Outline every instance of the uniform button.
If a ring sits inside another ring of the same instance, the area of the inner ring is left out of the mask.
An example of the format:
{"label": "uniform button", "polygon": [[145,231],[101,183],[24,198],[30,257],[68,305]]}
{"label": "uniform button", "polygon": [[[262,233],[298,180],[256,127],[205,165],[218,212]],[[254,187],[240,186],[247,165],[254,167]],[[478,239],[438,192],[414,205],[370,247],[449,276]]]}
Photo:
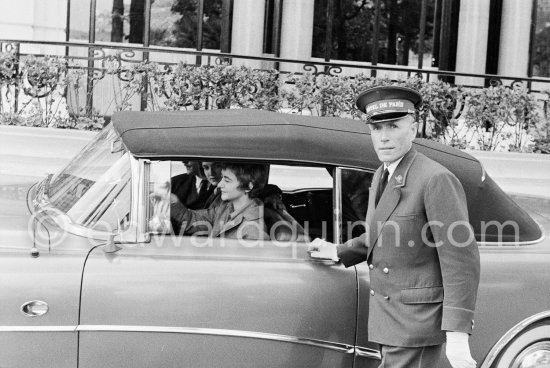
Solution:
{"label": "uniform button", "polygon": [[370,295],[373,296],[375,295],[374,289],[373,291],[371,288],[370,293]]}
{"label": "uniform button", "polygon": [[373,264],[370,264],[369,267],[369,269],[373,270],[374,268]]}
{"label": "uniform button", "polygon": [[383,270],[384,273],[387,274],[389,273],[389,270],[386,266]]}
{"label": "uniform button", "polygon": [[384,296],[385,301],[386,300],[389,300],[391,298],[388,296]]}

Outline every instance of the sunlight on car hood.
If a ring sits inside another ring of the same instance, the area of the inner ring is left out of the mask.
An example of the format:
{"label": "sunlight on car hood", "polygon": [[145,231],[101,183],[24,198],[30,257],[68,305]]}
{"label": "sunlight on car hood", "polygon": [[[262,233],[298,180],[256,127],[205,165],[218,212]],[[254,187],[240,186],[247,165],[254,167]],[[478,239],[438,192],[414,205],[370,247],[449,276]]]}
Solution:
{"label": "sunlight on car hood", "polygon": [[18,249],[31,248],[33,244],[32,234],[31,213],[27,207],[27,202],[26,195],[32,184],[23,184],[15,185],[0,185],[0,232],[2,235],[0,242],[0,248],[5,249]]}

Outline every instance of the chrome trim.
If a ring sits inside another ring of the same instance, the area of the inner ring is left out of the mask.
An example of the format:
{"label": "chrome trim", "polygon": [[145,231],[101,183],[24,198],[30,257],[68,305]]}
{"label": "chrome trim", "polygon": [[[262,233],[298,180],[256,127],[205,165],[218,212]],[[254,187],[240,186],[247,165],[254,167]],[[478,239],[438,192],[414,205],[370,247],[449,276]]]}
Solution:
{"label": "chrome trim", "polygon": [[292,336],[266,333],[236,330],[200,328],[184,327],[150,326],[136,326],[122,325],[118,326],[108,325],[81,325],[77,327],[77,331],[82,332],[125,332],[172,333],[198,335],[223,336],[248,338],[292,343],[317,347],[347,354],[353,354],[355,350],[354,346],[314,339],[301,338]]}
{"label": "chrome trim", "polygon": [[146,206],[146,200],[148,200],[148,184],[151,160],[146,159],[138,159],[139,173],[137,178],[138,188],[136,199],[135,211],[137,222],[137,237],[139,243],[150,242],[150,235],[147,231],[147,222],[149,206]]}
{"label": "chrome trim", "polygon": [[377,350],[359,346],[356,346],[355,353],[355,355],[361,357],[365,357],[371,359],[381,360],[382,359],[381,354],[381,352]]}
{"label": "chrome trim", "polygon": [[342,167],[336,167],[334,172],[333,179],[333,183],[334,188],[333,195],[333,230],[334,228],[333,242],[336,244],[342,244],[342,205]]}
{"label": "chrome trim", "polygon": [[44,218],[50,219],[61,229],[66,232],[77,236],[99,240],[108,240],[109,233],[97,230],[74,223],[68,215],[62,212],[52,205],[50,203],[45,205],[40,205],[40,210],[34,214],[39,222]]}
{"label": "chrome trim", "polygon": [[529,241],[517,242],[484,242],[480,241],[476,243],[480,246],[498,247],[499,246],[507,247],[516,246],[524,246],[537,244],[543,241],[546,237],[546,235],[544,230],[541,226],[542,233],[541,237],[538,239]]}
{"label": "chrome trim", "polygon": [[[20,309],[21,313],[27,317],[33,318],[34,317],[39,317],[44,315],[49,311],[49,307],[47,303],[43,301],[39,300],[32,300],[34,301],[29,301],[21,305]],[[39,312],[33,311],[33,307],[43,307],[43,310]]]}
{"label": "chrome trim", "polygon": [[533,353],[534,352],[543,350],[549,352],[550,352],[550,342],[548,341],[540,341],[530,346],[526,349],[524,350],[515,358],[511,368],[520,368],[522,367],[523,359],[525,359],[528,355]]}
{"label": "chrome trim", "polygon": [[77,326],[0,326],[0,332],[77,332]]}
{"label": "chrome trim", "polygon": [[487,355],[480,368],[489,368],[494,361],[508,343],[524,330],[528,327],[534,323],[546,318],[550,318],[550,309],[527,318],[518,323],[504,334],[491,349]]}
{"label": "chrome trim", "polygon": [[139,225],[138,211],[139,199],[139,193],[138,193],[140,185],[140,165],[138,160],[130,154],[129,156],[130,160],[131,176],[131,189],[130,220],[129,227],[119,234],[114,238],[115,242],[126,243],[134,243],[138,242],[137,236]]}
{"label": "chrome trim", "polygon": [[[65,214],[63,214],[53,206],[41,207],[42,212],[37,219],[40,220],[46,216],[54,221],[59,228],[71,234],[82,237],[94,239],[102,241],[106,241],[114,234],[96,230],[91,228],[76,224]],[[130,238],[134,238],[131,233],[124,238],[127,239],[127,242],[131,242]],[[123,234],[128,233],[128,229],[116,236],[118,241],[118,236],[123,237]]]}

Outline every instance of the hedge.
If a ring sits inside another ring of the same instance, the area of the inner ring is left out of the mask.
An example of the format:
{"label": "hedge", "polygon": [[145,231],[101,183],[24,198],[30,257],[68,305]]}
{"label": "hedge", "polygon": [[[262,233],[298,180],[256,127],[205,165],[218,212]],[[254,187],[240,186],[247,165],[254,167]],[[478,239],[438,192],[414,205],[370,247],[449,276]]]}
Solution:
{"label": "hedge", "polygon": [[491,150],[550,153],[548,91],[538,94],[532,93],[523,85],[506,86],[498,85],[485,88],[467,88],[439,81],[427,82],[415,77],[404,80],[393,80],[360,74],[353,77],[307,73],[286,74],[273,70],[257,70],[242,66],[221,65],[211,66],[200,66],[185,64],[167,65],[151,62],[124,65],[113,58],[113,64],[105,63],[95,71],[90,83],[96,90],[99,83],[110,83],[109,105],[86,112],[87,70],[73,60],[50,56],[40,57],[28,56],[19,60],[9,53],[0,53],[0,124],[38,126],[92,130],[101,129],[113,111],[140,109],[142,98],[148,111],[244,108],[252,108],[289,113],[322,116],[337,116],[358,119],[365,118],[354,106],[356,96],[367,88],[380,85],[402,85],[418,90],[424,101],[420,114],[424,136],[455,147]]}

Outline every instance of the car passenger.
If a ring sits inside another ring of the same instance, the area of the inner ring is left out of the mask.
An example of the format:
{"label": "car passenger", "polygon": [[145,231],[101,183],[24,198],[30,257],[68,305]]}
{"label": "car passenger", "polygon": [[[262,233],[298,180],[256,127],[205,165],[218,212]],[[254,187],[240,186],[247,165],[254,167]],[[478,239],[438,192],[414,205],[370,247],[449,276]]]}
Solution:
{"label": "car passenger", "polygon": [[213,189],[209,192],[209,182],[205,177],[200,161],[188,161],[183,163],[187,169],[187,173],[176,176],[171,179],[171,191],[177,196],[178,200],[188,208],[193,209],[204,209],[205,203],[211,194]]}
{"label": "car passenger", "polygon": [[208,190],[210,194],[205,203],[203,208],[209,208],[218,206],[222,203],[221,194],[220,188],[217,187],[222,178],[222,165],[220,162],[206,161],[202,161],[202,168],[205,176],[209,183]]}
{"label": "car passenger", "polygon": [[263,217],[263,203],[257,197],[264,187],[266,180],[266,169],[264,165],[254,164],[241,164],[223,163],[222,168],[222,178],[218,185],[222,202],[220,205],[200,210],[192,210],[183,205],[172,193],[170,210],[172,222],[181,227],[181,233],[192,233],[200,229],[207,232],[210,237],[219,237],[255,240],[269,239]]}

